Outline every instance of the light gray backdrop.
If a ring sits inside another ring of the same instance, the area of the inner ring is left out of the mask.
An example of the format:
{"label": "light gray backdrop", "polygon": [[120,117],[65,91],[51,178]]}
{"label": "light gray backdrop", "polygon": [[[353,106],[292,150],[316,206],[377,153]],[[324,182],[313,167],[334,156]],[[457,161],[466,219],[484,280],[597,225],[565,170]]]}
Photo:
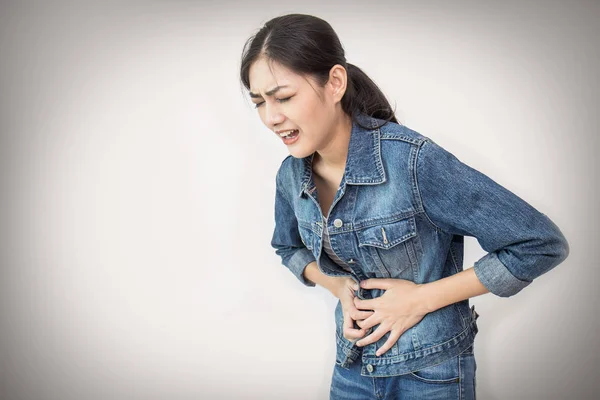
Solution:
{"label": "light gray backdrop", "polygon": [[[600,388],[598,381],[598,196],[600,12],[599,1],[375,1],[363,2],[285,1],[25,2],[14,1],[0,4],[0,163],[1,167],[0,398],[38,400],[157,399],[327,399],[335,351],[333,312],[336,301],[324,288],[304,288],[282,264],[269,244],[273,230],[274,174],[288,150],[263,125],[239,85],[239,63],[243,42],[271,17],[291,12],[311,13],[329,21],[340,36],[349,61],[364,69],[385,91],[402,123],[437,141],[463,161],[485,173],[548,215],[563,231],[572,248],[568,260],[508,300],[488,294],[472,299],[480,315],[476,342],[478,398],[485,399],[593,399]],[[474,238],[467,238],[465,268],[485,254]]]}

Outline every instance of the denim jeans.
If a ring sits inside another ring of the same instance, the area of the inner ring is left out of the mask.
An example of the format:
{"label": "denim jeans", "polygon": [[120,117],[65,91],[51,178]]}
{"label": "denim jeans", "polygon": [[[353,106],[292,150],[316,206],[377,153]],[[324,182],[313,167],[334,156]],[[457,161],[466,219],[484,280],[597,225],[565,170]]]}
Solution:
{"label": "denim jeans", "polygon": [[330,400],[411,400],[415,399],[440,400],[475,400],[476,370],[476,363],[472,346],[460,354],[444,362],[402,375],[383,377],[369,377],[360,375],[361,366],[360,359],[351,364],[347,370],[336,363],[333,372],[330,393]]}

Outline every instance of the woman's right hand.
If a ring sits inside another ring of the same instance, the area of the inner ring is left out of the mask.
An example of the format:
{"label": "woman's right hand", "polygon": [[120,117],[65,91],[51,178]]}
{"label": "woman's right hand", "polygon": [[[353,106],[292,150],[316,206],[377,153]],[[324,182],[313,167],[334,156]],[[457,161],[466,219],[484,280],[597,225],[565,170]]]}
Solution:
{"label": "woman's right hand", "polygon": [[354,321],[360,321],[365,319],[372,315],[374,311],[366,311],[357,309],[354,303],[355,291],[358,290],[358,285],[351,277],[344,277],[341,281],[334,295],[339,298],[342,307],[344,323],[343,324],[343,336],[348,340],[355,341],[363,337],[366,333],[366,329],[356,329],[354,326]]}

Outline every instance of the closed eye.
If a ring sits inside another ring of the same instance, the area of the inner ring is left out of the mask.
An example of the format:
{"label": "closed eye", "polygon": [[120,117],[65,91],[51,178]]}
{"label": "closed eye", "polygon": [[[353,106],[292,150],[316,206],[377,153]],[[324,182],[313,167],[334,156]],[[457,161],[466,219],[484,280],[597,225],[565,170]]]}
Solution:
{"label": "closed eye", "polygon": [[[290,96],[290,97],[282,99],[277,99],[275,100],[281,103],[288,101],[292,97],[294,96]],[[264,102],[265,101],[258,103],[255,104],[255,108],[257,108],[261,106]]]}

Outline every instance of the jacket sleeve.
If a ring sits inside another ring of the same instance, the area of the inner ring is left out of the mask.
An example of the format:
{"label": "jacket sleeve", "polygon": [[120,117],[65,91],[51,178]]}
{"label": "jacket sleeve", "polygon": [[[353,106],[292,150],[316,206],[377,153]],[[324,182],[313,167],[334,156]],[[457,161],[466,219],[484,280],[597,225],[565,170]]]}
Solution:
{"label": "jacket sleeve", "polygon": [[271,246],[275,249],[275,253],[281,258],[282,264],[290,270],[305,286],[312,287],[316,286],[314,283],[304,278],[303,274],[304,270],[309,263],[316,260],[313,253],[308,249],[304,245],[301,239],[295,214],[282,188],[279,178],[279,172],[278,170],[276,182],[276,191],[274,212],[275,226],[271,242]]}
{"label": "jacket sleeve", "polygon": [[559,228],[544,214],[540,212],[522,199],[484,174],[465,164],[452,154],[427,137],[419,148],[416,164],[417,189],[427,217],[439,230],[452,234],[475,237],[483,249],[488,253],[476,262],[473,267],[478,279],[490,292],[502,297],[509,297],[519,292],[537,277],[547,272],[565,260],[569,253],[569,245]]}

